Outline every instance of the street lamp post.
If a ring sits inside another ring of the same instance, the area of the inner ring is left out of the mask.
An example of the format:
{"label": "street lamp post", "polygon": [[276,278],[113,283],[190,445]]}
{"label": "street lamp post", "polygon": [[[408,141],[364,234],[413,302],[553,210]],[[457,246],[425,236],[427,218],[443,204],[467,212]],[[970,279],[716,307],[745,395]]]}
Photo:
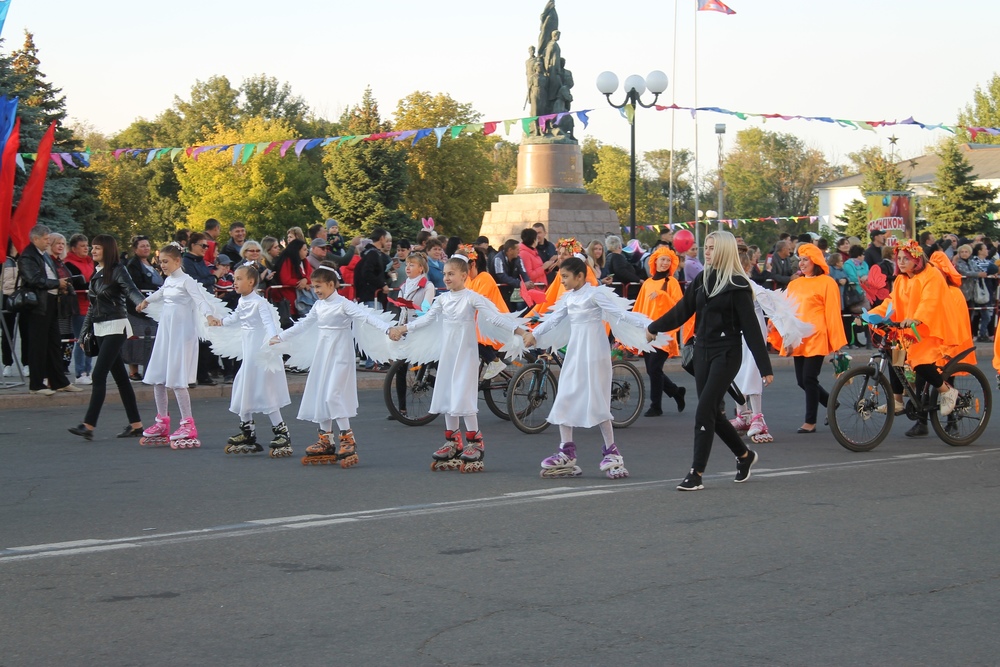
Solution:
{"label": "street lamp post", "polygon": [[718,179],[719,183],[718,198],[718,208],[719,230],[723,229],[724,192],[725,184],[723,170],[723,140],[726,130],[726,124],[720,123],[715,125],[715,132],[718,138]]}
{"label": "street lamp post", "polygon": [[[645,79],[638,75],[631,75],[624,81],[625,99],[621,104],[616,104],[611,101],[611,95],[617,91],[619,83],[618,77],[613,72],[605,71],[598,76],[596,84],[599,91],[606,96],[609,105],[620,110],[631,104],[633,110],[631,121],[630,182],[630,216],[629,223],[631,240],[636,238],[636,176],[635,111],[637,107],[650,108],[655,104],[659,96],[667,89],[669,81],[667,75],[661,71],[656,70],[649,73]],[[644,103],[640,98],[647,88],[654,96],[652,102]]]}

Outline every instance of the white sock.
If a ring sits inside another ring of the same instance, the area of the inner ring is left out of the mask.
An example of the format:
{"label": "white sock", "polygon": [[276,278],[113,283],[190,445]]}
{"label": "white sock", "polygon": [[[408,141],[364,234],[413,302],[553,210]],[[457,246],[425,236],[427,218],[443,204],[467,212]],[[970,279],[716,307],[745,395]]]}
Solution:
{"label": "white sock", "polygon": [[169,410],[167,390],[166,386],[161,384],[157,384],[153,386],[154,398],[158,415],[165,417],[169,414]]}
{"label": "white sock", "polygon": [[350,420],[347,418],[337,418],[336,420],[338,427],[342,432],[351,430],[350,424]]}
{"label": "white sock", "polygon": [[614,442],[614,437],[612,424],[610,420],[606,420],[598,425],[603,438],[605,447],[610,447]]}

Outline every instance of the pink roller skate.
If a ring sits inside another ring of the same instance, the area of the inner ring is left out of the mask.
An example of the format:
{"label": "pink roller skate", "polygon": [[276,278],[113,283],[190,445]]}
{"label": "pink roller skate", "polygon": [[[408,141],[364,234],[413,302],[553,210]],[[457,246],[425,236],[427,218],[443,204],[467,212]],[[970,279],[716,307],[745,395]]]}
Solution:
{"label": "pink roller skate", "polygon": [[753,443],[764,443],[773,442],[773,436],[769,433],[768,428],[762,414],[758,413],[753,415],[748,429],[747,434]]}
{"label": "pink roller skate", "polygon": [[572,477],[578,477],[582,475],[582,470],[577,464],[577,455],[574,441],[559,444],[559,450],[553,455],[545,459],[541,463],[541,470],[540,477],[545,478]]}
{"label": "pink roller skate", "polygon": [[730,420],[731,424],[740,435],[746,434],[751,425],[750,413],[746,413],[740,412],[737,406],[736,418]]}
{"label": "pink roller skate", "polygon": [[603,458],[599,466],[600,470],[604,472],[609,479],[620,479],[627,478],[629,474],[623,463],[623,458],[614,442],[610,447],[602,447]]}
{"label": "pink roller skate", "polygon": [[178,429],[170,435],[170,448],[177,449],[201,447],[201,443],[198,439],[198,433],[193,418],[181,419]]}
{"label": "pink roller skate", "polygon": [[144,430],[139,442],[140,446],[163,446],[169,444],[170,422],[170,417],[167,415],[157,415],[154,424]]}

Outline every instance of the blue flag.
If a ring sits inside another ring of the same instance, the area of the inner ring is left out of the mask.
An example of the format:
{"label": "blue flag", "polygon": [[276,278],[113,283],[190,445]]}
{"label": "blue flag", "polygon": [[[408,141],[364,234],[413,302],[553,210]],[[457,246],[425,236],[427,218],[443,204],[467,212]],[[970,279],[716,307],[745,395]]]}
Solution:
{"label": "blue flag", "polygon": [[[9,98],[6,96],[0,96],[0,156],[2,156],[4,147],[11,134],[16,117],[18,102],[18,97]],[[0,7],[5,7],[9,4],[9,0],[0,0]]]}
{"label": "blue flag", "polygon": [[2,34],[3,28],[11,1],[12,0],[0,0],[0,34]]}

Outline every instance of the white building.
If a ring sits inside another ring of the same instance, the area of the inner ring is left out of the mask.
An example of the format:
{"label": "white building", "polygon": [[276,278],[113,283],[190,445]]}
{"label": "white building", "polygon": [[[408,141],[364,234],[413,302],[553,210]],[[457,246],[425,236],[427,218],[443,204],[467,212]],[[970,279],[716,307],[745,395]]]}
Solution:
{"label": "white building", "polygon": [[[816,185],[820,219],[825,227],[838,226],[842,224],[837,218],[842,215],[849,204],[855,199],[866,200],[860,186],[863,177],[859,174]],[[977,177],[975,183],[996,188],[1000,185],[1000,145],[974,144],[962,144],[961,149],[967,161],[972,167],[972,174]],[[915,204],[919,202],[920,198],[933,195],[930,190],[934,183],[937,169],[941,161],[938,155],[933,153],[902,161],[897,163],[904,179],[909,182],[909,189],[913,191]]]}

